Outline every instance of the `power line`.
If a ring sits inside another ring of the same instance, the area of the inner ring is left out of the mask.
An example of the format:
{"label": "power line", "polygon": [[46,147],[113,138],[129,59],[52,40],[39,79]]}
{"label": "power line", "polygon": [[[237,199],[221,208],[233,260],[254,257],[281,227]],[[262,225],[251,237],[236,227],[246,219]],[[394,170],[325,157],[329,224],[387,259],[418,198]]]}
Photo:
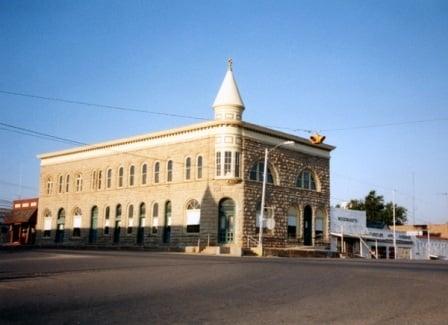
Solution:
{"label": "power line", "polygon": [[38,189],[35,187],[23,185],[2,180],[0,180],[0,184],[7,185],[5,186],[21,187],[25,189],[36,190]]}
{"label": "power line", "polygon": [[[91,107],[121,111],[125,111],[139,113],[171,117],[182,118],[205,121],[211,121],[211,119],[203,117],[184,114],[179,114],[155,111],[134,107],[102,104],[84,101],[67,99],[65,98],[44,96],[20,92],[9,91],[0,89],[0,93],[8,95],[24,97],[50,101],[70,104],[81,105]],[[284,126],[264,125],[266,127],[287,130],[294,132],[300,132],[311,133],[319,131],[320,132],[346,131],[351,130],[374,128],[380,128],[394,126],[406,125],[442,121],[448,121],[448,117],[441,117],[443,118],[438,118],[407,121],[365,125],[355,126],[340,128],[330,128],[318,130],[314,130],[302,128],[293,128]]]}
{"label": "power line", "polygon": [[89,102],[75,100],[71,100],[57,97],[50,97],[25,93],[8,91],[4,90],[0,90],[0,93],[11,95],[31,98],[64,103],[80,105],[121,111],[125,111],[143,113],[155,115],[167,116],[171,117],[184,118],[198,120],[203,120],[205,121],[210,119],[201,117],[189,115],[169,113],[164,112],[152,111],[140,108],[136,108],[123,106],[109,105],[102,104]]}
{"label": "power line", "polygon": [[432,122],[441,121],[448,121],[448,118],[444,117],[440,118],[427,119],[419,120],[415,120],[399,122],[394,122],[378,124],[374,124],[359,126],[355,126],[343,128],[322,129],[321,132],[342,131],[361,129],[376,128],[404,125],[415,124]]}

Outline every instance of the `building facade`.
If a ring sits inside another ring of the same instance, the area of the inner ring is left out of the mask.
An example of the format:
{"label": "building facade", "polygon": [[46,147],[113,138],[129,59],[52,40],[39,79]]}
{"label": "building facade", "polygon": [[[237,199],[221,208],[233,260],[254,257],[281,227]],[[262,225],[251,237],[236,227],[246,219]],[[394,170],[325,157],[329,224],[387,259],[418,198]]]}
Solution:
{"label": "building facade", "polygon": [[103,245],[161,247],[182,247],[199,245],[241,247],[254,246],[258,237],[265,148],[270,149],[286,141],[293,141],[293,145],[281,146],[269,152],[266,194],[266,214],[268,222],[263,222],[263,245],[275,247],[329,245],[330,176],[330,152],[335,148],[325,144],[312,144],[306,139],[243,121],[244,105],[234,78],[230,64],[213,106],[214,120],[174,129],[41,155],[38,234],[38,245]]}

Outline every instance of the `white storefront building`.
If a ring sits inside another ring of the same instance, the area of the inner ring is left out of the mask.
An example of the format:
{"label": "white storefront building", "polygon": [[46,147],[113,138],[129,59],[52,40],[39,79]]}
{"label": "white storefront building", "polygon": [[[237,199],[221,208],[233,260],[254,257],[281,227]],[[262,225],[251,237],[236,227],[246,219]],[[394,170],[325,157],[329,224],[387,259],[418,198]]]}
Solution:
{"label": "white storefront building", "polygon": [[[331,250],[352,257],[375,258],[379,258],[394,259],[394,251],[393,232],[388,229],[367,228],[366,215],[365,211],[359,211],[337,208],[331,208],[330,213],[331,221],[330,225],[331,237]],[[413,250],[414,244],[413,237],[403,232],[396,232],[397,259],[409,259],[414,258]]]}

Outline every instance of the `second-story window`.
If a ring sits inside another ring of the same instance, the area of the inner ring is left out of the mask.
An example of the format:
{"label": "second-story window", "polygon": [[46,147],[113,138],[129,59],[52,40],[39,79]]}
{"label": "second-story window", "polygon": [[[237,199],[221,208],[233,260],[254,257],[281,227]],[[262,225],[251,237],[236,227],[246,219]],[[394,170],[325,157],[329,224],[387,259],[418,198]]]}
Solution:
{"label": "second-story window", "polygon": [[63,189],[63,177],[64,176],[60,175],[58,181],[58,192],[61,193],[62,193]]}
{"label": "second-story window", "polygon": [[224,176],[229,176],[231,173],[231,168],[232,156],[232,152],[230,151],[225,151],[224,162]]}
{"label": "second-story window", "polygon": [[147,164],[143,164],[142,166],[141,175],[141,183],[142,185],[146,185],[147,181]]}
{"label": "second-story window", "polygon": [[70,189],[70,175],[66,175],[66,185],[65,183],[66,189],[64,190],[68,193]]}
{"label": "second-story window", "polygon": [[167,164],[167,182],[172,182],[173,178],[173,161],[171,160],[169,160]]}
{"label": "second-story window", "polygon": [[97,186],[98,190],[100,190],[102,186],[102,170],[99,170],[98,173],[98,181]]}
{"label": "second-story window", "polygon": [[133,166],[130,166],[129,175],[129,186],[134,186],[135,170],[135,166],[131,165]]}
{"label": "second-story window", "polygon": [[221,152],[216,152],[216,176],[221,176]]}
{"label": "second-story window", "polygon": [[92,190],[96,190],[97,182],[97,175],[96,171],[93,171],[92,176],[92,183],[91,188],[92,186]]}
{"label": "second-story window", "polygon": [[202,156],[198,156],[197,159],[197,178],[200,179],[202,178],[203,162],[203,158]]}
{"label": "second-story window", "polygon": [[47,181],[46,186],[47,186],[46,191],[47,195],[51,195],[53,190],[53,181],[51,177],[50,177],[46,179],[48,180]]}
{"label": "second-story window", "polygon": [[82,182],[82,178],[81,174],[78,174],[76,177],[75,181],[76,187],[75,185],[76,191],[77,192],[81,192],[82,190],[82,186],[83,186]]}
{"label": "second-story window", "polygon": [[123,167],[121,167],[119,168],[118,183],[118,187],[123,187],[123,179],[124,171]]}
{"label": "second-story window", "polygon": [[154,183],[159,183],[160,179],[160,163],[158,162],[156,162],[154,166]]}
{"label": "second-story window", "polygon": [[111,188],[112,176],[112,169],[108,169],[107,172],[106,186],[107,188]]}
{"label": "second-story window", "polygon": [[235,162],[234,160],[235,166],[235,172],[234,170],[235,177],[240,177],[240,152],[235,152]]}
{"label": "second-story window", "polygon": [[185,166],[185,178],[186,180],[190,180],[191,178],[191,159],[189,156],[187,159],[186,157]]}

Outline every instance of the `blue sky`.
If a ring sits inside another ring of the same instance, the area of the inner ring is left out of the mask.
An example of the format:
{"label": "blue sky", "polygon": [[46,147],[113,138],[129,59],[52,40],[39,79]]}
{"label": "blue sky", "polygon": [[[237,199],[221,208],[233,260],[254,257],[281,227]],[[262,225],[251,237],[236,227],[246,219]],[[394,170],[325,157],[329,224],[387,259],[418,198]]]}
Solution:
{"label": "blue sky", "polygon": [[[227,57],[233,57],[235,74],[246,108],[244,119],[258,124],[326,131],[327,143],[337,146],[331,161],[331,187],[332,203],[362,197],[372,188],[391,200],[391,188],[397,188],[397,202],[409,209],[412,222],[412,174],[415,174],[416,222],[448,222],[448,199],[438,193],[448,192],[448,174],[446,168],[448,160],[448,120],[377,128],[338,130],[334,129],[407,121],[448,118],[448,1],[98,1],[0,1],[0,90],[26,93],[105,104],[138,107],[149,110],[213,118],[211,106],[225,72]],[[190,124],[193,120],[127,112],[120,112],[0,94],[0,121],[88,143],[122,137]],[[0,129],[0,198],[10,200],[20,194],[24,196],[35,195],[38,184],[39,163],[36,154],[71,147],[69,145],[12,133]],[[6,183],[20,184],[20,174],[26,189]]]}

